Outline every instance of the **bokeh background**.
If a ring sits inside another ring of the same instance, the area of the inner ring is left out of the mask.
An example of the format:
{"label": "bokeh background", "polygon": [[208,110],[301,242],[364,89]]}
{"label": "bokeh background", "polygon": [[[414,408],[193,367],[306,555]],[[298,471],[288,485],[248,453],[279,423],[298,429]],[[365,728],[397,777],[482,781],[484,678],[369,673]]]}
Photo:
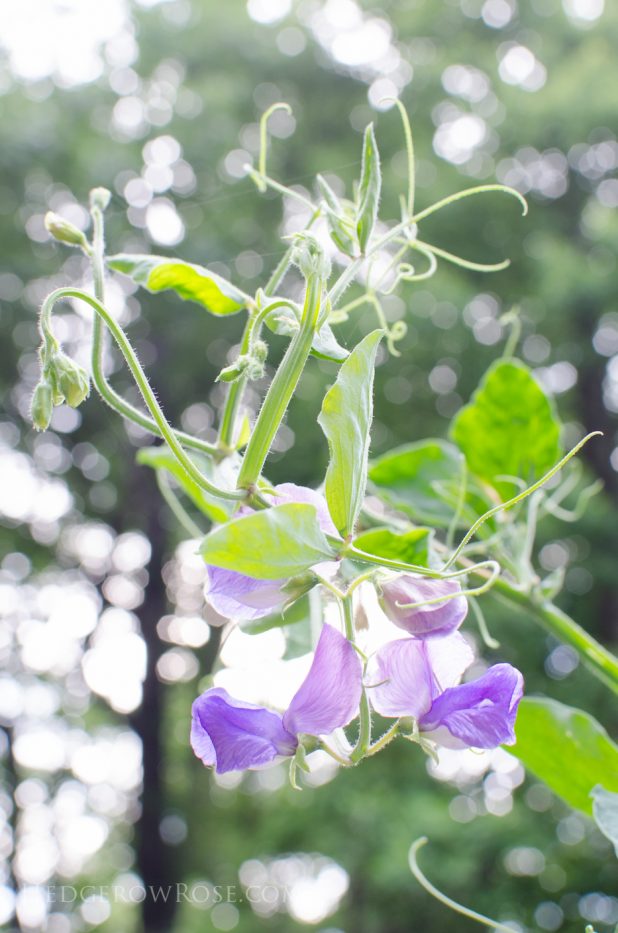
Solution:
{"label": "bokeh background", "polygon": [[[111,251],[160,251],[207,264],[251,292],[274,265],[297,218],[277,197],[259,197],[242,166],[256,158],[259,114],[277,99],[291,103],[294,117],[279,112],[272,120],[271,171],[287,183],[308,187],[317,170],[349,187],[358,173],[362,128],[375,119],[385,175],[384,207],[394,217],[406,172],[399,118],[385,97],[400,96],[412,116],[418,159],[418,203],[422,206],[461,187],[498,180],[525,192],[531,207],[527,220],[508,199],[490,195],[454,206],[427,222],[424,235],[442,247],[480,261],[514,260],[507,271],[491,277],[443,266],[431,282],[402,291],[387,309],[409,323],[401,358],[380,360],[373,452],[427,436],[441,436],[508,334],[499,317],[516,302],[522,311],[521,354],[557,401],[568,441],[584,428],[605,434],[583,451],[584,480],[602,479],[606,487],[574,525],[543,524],[538,559],[542,568],[567,570],[561,605],[602,641],[617,638],[618,326],[616,247],[618,240],[618,5],[600,0],[271,0],[104,0],[4,0],[0,14],[0,215],[1,415],[0,681],[1,829],[0,921],[13,931],[175,931],[399,933],[474,929],[419,888],[408,869],[408,847],[421,833],[431,838],[422,865],[448,893],[521,931],[609,931],[618,921],[618,881],[609,845],[588,820],[570,811],[505,753],[444,753],[436,767],[409,745],[395,746],[358,769],[339,774],[324,762],[301,794],[289,788],[284,768],[215,780],[193,759],[187,741],[190,702],[217,655],[221,631],[205,622],[202,566],[159,497],[150,471],[134,465],[136,449],[150,441],[93,398],[78,411],[57,409],[48,433],[35,435],[26,417],[37,374],[36,309],[52,287],[90,280],[84,260],[49,241],[42,217],[51,208],[85,228],[88,189],[103,184],[113,191],[107,226]],[[108,302],[126,326],[171,420],[208,438],[223,395],[212,381],[239,339],[240,319],[218,321],[172,297],[138,294],[119,278],[109,283]],[[583,707],[616,730],[616,708],[570,650],[547,638],[530,620],[486,599],[491,632],[503,643],[498,655],[522,667],[529,687]],[[272,480],[319,484],[327,455],[315,419],[323,387],[333,379],[333,367],[313,361],[268,466]],[[86,363],[90,314],[67,304],[56,320],[68,351]],[[267,665],[282,653],[276,635],[248,643],[240,633],[227,658],[232,665]],[[145,883],[199,885],[204,903],[122,897]],[[49,897],[48,886],[117,885],[111,896]],[[131,397],[136,394],[118,358],[111,356],[114,383]],[[365,312],[348,325],[355,338],[374,323]],[[241,891],[254,883],[268,893],[252,906]],[[217,903],[214,886],[231,886],[235,893]],[[284,345],[274,337],[272,360]]]}

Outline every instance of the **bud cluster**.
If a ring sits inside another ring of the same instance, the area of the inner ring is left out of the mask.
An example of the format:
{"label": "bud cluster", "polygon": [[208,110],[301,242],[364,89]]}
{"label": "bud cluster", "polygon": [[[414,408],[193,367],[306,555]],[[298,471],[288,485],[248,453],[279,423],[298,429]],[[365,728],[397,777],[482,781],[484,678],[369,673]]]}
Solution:
{"label": "bud cluster", "polygon": [[66,401],[71,407],[76,408],[83,402],[88,395],[90,390],[89,377],[86,371],[63,352],[57,349],[53,349],[47,358],[44,365],[43,374],[35,389],[31,404],[31,416],[34,427],[40,431],[46,430],[49,425],[54,407]]}

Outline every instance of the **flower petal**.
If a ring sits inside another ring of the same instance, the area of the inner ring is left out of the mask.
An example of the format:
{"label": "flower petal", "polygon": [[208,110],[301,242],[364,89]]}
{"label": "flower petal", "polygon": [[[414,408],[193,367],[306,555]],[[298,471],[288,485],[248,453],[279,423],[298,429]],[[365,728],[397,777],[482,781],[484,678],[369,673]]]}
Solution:
{"label": "flower petal", "polygon": [[473,652],[463,636],[456,632],[449,636],[425,640],[413,638],[400,639],[386,643],[369,659],[365,681],[369,688],[369,696],[373,707],[381,715],[389,717],[412,716],[419,718],[429,710],[434,699],[446,688],[457,684],[473,659]]}
{"label": "flower petal", "polygon": [[330,516],[324,496],[313,489],[291,483],[284,483],[275,486],[275,494],[272,498],[277,500],[275,504],[282,504],[286,502],[303,503],[315,506],[318,514],[318,522],[321,529],[325,534],[340,536]]}
{"label": "flower petal", "polygon": [[[467,615],[468,605],[465,596],[461,595],[461,585],[455,580],[431,579],[407,573],[403,573],[382,581],[380,585],[381,605],[387,616],[397,625],[412,635],[421,638],[438,635],[443,636],[458,629]],[[435,599],[441,597],[450,597],[445,601],[431,603],[413,608],[413,604]]]}
{"label": "flower petal", "polygon": [[475,681],[447,689],[434,702],[431,708],[419,722],[420,729],[441,744],[456,748],[466,747],[493,748],[501,744],[511,744],[515,742],[514,726],[518,705],[523,693],[523,677],[517,669],[508,664],[498,664],[493,666],[482,676]]}
{"label": "flower petal", "polygon": [[371,704],[380,715],[387,717],[413,716],[417,718],[423,715],[430,708],[434,691],[433,675],[424,641],[411,638],[406,638],[389,642],[380,648],[368,661],[365,679]]}
{"label": "flower petal", "polygon": [[290,597],[282,592],[281,587],[285,584],[286,580],[259,580],[236,572],[208,565],[207,570],[207,580],[204,590],[205,598],[215,611],[225,617],[240,621],[258,619],[281,610]]}
{"label": "flower petal", "polygon": [[293,698],[289,708],[283,718],[284,727],[293,734],[306,733],[312,735],[323,735],[347,724],[356,716],[359,707],[362,685],[362,666],[357,653],[349,641],[330,625],[324,623],[312,664],[306,678]]}
{"label": "flower petal", "polygon": [[444,638],[433,638],[426,642],[426,650],[434,677],[435,687],[434,698],[448,688],[459,684],[463,675],[474,659],[474,653],[468,642],[458,631]]}
{"label": "flower petal", "polygon": [[192,712],[191,745],[196,755],[208,766],[214,765],[217,773],[254,768],[269,763],[279,756],[292,756],[297,748],[297,739],[285,729],[280,715],[261,707],[257,707],[234,699],[223,688],[212,688],[204,693],[193,702]]}

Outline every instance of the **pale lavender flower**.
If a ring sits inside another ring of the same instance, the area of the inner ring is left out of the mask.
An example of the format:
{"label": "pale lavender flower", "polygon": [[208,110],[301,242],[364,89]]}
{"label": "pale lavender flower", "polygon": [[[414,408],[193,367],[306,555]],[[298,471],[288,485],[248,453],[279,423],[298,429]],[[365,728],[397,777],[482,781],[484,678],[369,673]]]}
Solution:
{"label": "pale lavender flower", "polygon": [[195,753],[205,765],[214,767],[217,773],[260,767],[280,757],[289,757],[295,754],[301,733],[314,736],[325,735],[348,724],[357,714],[361,695],[362,665],[352,644],[332,626],[324,624],[309,672],[283,715],[233,698],[222,688],[210,688],[193,702],[192,713],[191,744]]}
{"label": "pale lavender flower", "polygon": [[[233,571],[207,565],[207,578],[204,591],[206,600],[213,609],[222,616],[239,621],[255,620],[280,611],[307,588],[300,585],[298,592],[290,592],[283,589],[288,581],[284,579],[276,580],[260,580]],[[312,505],[316,508],[319,525],[324,533],[337,536],[337,531],[330,517],[325,499],[321,494],[309,488],[289,483],[285,483],[275,487],[275,493],[264,495],[274,505],[289,503],[304,503]],[[237,517],[241,517],[251,512],[251,508],[245,506],[238,510]]]}
{"label": "pale lavender flower", "polygon": [[442,745],[453,748],[493,748],[501,744],[514,744],[514,726],[518,704],[523,694],[523,678],[520,672],[509,664],[496,664],[477,680],[459,685],[462,674],[472,661],[472,653],[458,632],[444,638],[425,641],[411,638],[388,642],[368,662],[366,680],[373,709],[385,717],[414,717],[421,733]]}
{"label": "pale lavender flower", "polygon": [[[449,634],[459,628],[466,616],[468,608],[466,597],[461,594],[460,584],[455,580],[432,579],[407,573],[403,573],[380,582],[379,587],[381,607],[390,620],[410,634],[420,638]],[[449,597],[445,600],[414,607],[414,604],[436,599]]]}

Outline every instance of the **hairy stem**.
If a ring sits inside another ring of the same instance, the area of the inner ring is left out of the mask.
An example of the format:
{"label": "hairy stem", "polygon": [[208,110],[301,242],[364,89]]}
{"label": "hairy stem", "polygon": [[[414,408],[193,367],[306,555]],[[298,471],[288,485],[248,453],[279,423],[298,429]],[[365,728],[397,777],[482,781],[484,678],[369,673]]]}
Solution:
{"label": "hairy stem", "polygon": [[100,317],[108,328],[122,353],[157,427],[157,431],[167,443],[179,462],[191,478],[204,490],[215,497],[231,500],[240,500],[247,497],[241,490],[224,490],[217,487],[206,478],[184,451],[175,433],[169,424],[141,366],[133,348],[124,332],[104,306],[98,300],[87,293],[75,288],[60,288],[51,293],[44,302],[41,313],[41,328],[46,333],[51,333],[51,311],[56,302],[64,298],[76,298],[84,301],[92,307],[95,312],[95,319]]}
{"label": "hairy stem", "polygon": [[[93,383],[102,399],[116,412],[145,430],[157,436],[163,437],[155,420],[149,417],[127,401],[115,391],[108,381],[104,371],[104,332],[103,321],[96,313],[93,322],[91,363]],[[104,303],[104,245],[103,214],[99,207],[93,207],[92,212],[94,230],[91,257],[95,296],[99,302]],[[177,441],[187,447],[212,455],[216,453],[216,449],[213,445],[180,431],[174,431]]]}
{"label": "hairy stem", "polygon": [[[350,761],[356,765],[366,754],[371,742],[371,712],[366,691],[363,685],[361,696],[359,715],[359,732],[356,744],[350,755]],[[346,637],[354,645],[355,637],[353,611],[353,596],[349,594],[344,597],[342,603]]]}

